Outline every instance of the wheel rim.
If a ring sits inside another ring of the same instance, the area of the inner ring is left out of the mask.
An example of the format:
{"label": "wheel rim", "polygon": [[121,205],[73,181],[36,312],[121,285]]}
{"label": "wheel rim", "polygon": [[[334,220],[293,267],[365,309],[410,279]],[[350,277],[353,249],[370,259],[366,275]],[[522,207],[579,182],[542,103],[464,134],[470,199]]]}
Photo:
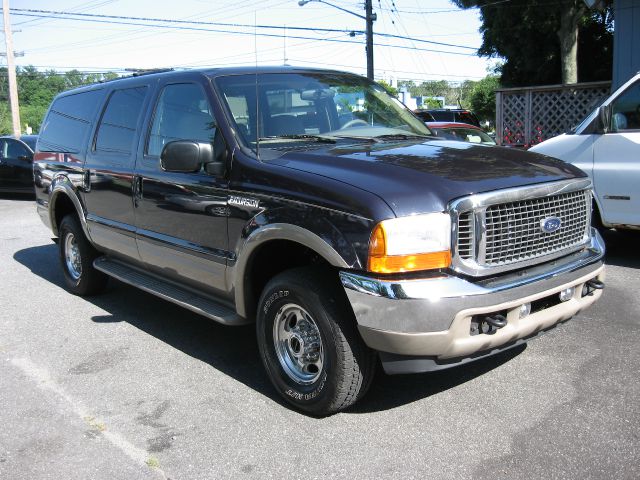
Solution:
{"label": "wheel rim", "polygon": [[68,233],[64,241],[64,248],[65,262],[68,273],[74,280],[78,280],[82,273],[82,266],[80,253],[76,239],[73,233]]}
{"label": "wheel rim", "polygon": [[278,359],[285,373],[295,382],[302,385],[312,384],[319,378],[322,372],[324,361],[324,351],[320,332],[313,318],[301,307],[295,304],[285,304],[276,314],[273,330],[274,345]]}

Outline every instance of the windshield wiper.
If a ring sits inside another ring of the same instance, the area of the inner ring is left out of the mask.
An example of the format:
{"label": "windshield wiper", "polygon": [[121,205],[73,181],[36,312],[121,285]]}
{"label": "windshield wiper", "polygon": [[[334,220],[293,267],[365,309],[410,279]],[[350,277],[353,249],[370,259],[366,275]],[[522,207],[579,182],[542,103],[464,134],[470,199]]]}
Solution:
{"label": "windshield wiper", "polygon": [[320,135],[306,134],[287,134],[283,135],[277,135],[259,138],[259,142],[265,142],[276,141],[284,139],[289,140],[312,140],[317,142],[326,143],[336,143],[335,138],[327,136]]}
{"label": "windshield wiper", "polygon": [[412,134],[386,134],[384,135],[378,135],[372,138],[377,139],[384,141],[385,140],[396,140],[415,139],[428,138],[428,135]]}
{"label": "windshield wiper", "polygon": [[364,141],[374,143],[379,143],[390,140],[407,140],[429,138],[427,135],[411,134],[382,134],[384,135],[368,136],[348,136],[336,135],[337,138],[348,139],[352,139]]}

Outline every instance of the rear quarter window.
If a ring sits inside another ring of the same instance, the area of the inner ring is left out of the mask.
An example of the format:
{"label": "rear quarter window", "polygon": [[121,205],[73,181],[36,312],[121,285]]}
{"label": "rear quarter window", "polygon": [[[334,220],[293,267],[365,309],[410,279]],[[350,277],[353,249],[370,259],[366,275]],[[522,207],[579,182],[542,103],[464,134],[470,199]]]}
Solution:
{"label": "rear quarter window", "polygon": [[103,89],[98,89],[59,97],[55,99],[43,124],[40,134],[38,146],[40,151],[53,152],[80,153],[86,144],[87,139],[95,114],[104,94]]}
{"label": "rear quarter window", "polygon": [[133,149],[136,138],[136,128],[142,109],[147,90],[146,86],[116,90],[112,93],[103,114],[96,137],[95,146],[95,151],[129,154]]}

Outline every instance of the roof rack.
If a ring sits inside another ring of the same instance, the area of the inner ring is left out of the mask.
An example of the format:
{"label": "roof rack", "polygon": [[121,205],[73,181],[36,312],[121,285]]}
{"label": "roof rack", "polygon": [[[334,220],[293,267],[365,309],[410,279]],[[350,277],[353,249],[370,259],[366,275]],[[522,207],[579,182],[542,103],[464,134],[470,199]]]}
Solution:
{"label": "roof rack", "polygon": [[146,69],[142,69],[128,68],[124,70],[131,73],[132,71],[132,76],[134,77],[152,74],[159,73],[174,71],[174,69],[172,68],[168,68]]}

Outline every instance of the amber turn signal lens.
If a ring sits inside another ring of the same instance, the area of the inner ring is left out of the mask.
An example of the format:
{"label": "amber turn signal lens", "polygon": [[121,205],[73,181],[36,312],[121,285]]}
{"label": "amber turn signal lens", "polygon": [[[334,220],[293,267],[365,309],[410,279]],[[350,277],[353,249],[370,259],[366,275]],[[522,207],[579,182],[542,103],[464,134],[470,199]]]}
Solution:
{"label": "amber turn signal lens", "polygon": [[410,255],[384,256],[373,256],[373,241],[368,264],[369,271],[377,273],[397,273],[433,269],[445,268],[449,266],[451,262],[451,256],[449,251],[445,251]]}
{"label": "amber turn signal lens", "polygon": [[375,228],[371,236],[370,243],[369,256],[377,257],[381,257],[385,256],[386,252],[386,248],[385,233],[382,224],[378,224]]}

